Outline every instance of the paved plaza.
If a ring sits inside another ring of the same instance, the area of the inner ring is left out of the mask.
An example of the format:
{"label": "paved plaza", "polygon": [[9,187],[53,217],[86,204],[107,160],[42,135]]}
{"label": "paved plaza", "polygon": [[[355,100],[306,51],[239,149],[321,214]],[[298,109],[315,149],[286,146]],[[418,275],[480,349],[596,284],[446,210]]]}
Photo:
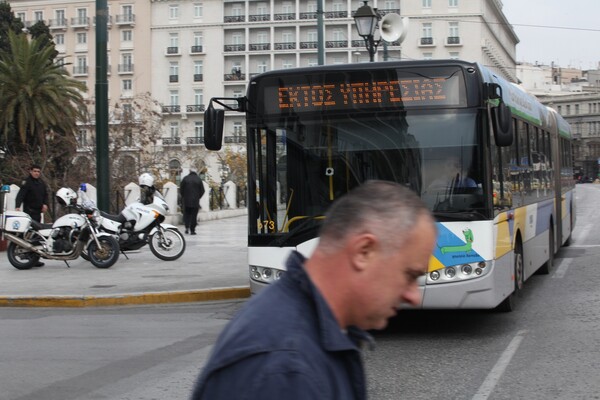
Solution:
{"label": "paved plaza", "polygon": [[184,235],[186,240],[186,250],[182,257],[174,261],[163,261],[155,257],[148,246],[127,254],[128,259],[121,254],[116,264],[108,269],[99,269],[81,258],[66,263],[62,261],[44,260],[46,266],[27,270],[16,270],[9,262],[5,252],[0,252],[0,306],[69,306],[74,307],[216,300],[249,297],[247,254],[247,215],[233,217],[214,219],[206,218],[198,224],[197,235]]}

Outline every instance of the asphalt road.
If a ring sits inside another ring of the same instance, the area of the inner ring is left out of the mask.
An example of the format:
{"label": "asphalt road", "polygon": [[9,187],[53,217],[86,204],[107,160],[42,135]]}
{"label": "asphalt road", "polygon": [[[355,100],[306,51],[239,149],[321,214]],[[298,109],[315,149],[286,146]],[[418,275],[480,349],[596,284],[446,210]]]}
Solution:
{"label": "asphalt road", "polygon": [[[466,399],[470,400],[547,399],[599,399],[600,393],[598,341],[600,337],[600,256],[600,239],[597,234],[600,214],[595,211],[600,201],[600,185],[577,186],[577,224],[571,247],[560,249],[554,268],[549,275],[535,275],[526,282],[517,310],[511,313],[484,311],[403,311],[385,331],[375,333],[376,349],[365,353],[370,399]],[[186,399],[218,333],[245,301],[229,301],[146,306],[71,308],[0,308],[0,327],[2,334],[0,344],[0,398],[8,400],[42,399],[81,400],[109,399],[118,400]]]}

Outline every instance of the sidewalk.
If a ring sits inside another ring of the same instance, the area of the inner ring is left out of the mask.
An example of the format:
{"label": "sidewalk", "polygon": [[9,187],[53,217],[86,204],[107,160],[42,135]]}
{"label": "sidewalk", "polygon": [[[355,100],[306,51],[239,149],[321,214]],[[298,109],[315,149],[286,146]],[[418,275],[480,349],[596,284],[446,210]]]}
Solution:
{"label": "sidewalk", "polygon": [[220,215],[204,215],[197,229],[197,235],[184,235],[186,240],[186,250],[182,257],[174,261],[163,261],[155,257],[147,245],[136,252],[127,253],[128,259],[121,254],[116,264],[108,269],[99,269],[81,258],[69,262],[70,269],[63,261],[43,260],[46,266],[27,270],[17,270],[9,263],[5,252],[0,252],[0,306],[28,306],[71,307],[124,305],[218,300],[249,297],[250,293],[248,279],[247,250],[247,215],[240,215],[240,209],[231,212],[219,211]]}

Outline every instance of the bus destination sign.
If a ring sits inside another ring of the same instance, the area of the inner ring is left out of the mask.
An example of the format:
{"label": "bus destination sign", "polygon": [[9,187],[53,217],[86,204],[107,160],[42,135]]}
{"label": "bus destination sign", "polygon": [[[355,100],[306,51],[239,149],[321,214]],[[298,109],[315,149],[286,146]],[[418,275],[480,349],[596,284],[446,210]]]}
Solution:
{"label": "bus destination sign", "polygon": [[[311,111],[379,108],[384,109],[393,108],[439,106],[461,106],[461,92],[459,74],[448,77],[439,78],[413,77],[404,79],[386,80],[352,81],[317,84],[285,84],[277,87],[277,105],[271,104],[268,109],[276,108],[279,112],[292,111],[296,112]],[[273,102],[265,99],[267,103]]]}

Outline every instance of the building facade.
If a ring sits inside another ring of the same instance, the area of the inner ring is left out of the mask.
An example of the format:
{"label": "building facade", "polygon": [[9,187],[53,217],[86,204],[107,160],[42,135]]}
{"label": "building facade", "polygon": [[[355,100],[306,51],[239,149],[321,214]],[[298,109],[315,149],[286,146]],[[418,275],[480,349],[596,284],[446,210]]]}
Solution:
{"label": "building facade", "polygon": [[[210,177],[225,177],[221,156],[205,151],[203,144],[203,112],[211,97],[244,97],[248,82],[254,75],[273,70],[318,65],[318,55],[317,0],[109,0],[109,103],[126,101],[147,92],[159,103],[164,122],[160,139],[154,144],[170,153],[169,174],[176,182],[191,167],[206,167]],[[372,0],[369,5],[377,9],[381,16],[394,12],[410,19],[404,42],[380,43],[374,60],[459,59],[481,63],[511,81],[516,82],[516,46],[518,39],[503,13],[501,0]],[[92,97],[95,78],[94,22],[95,0],[12,0],[11,5],[16,15],[28,23],[43,19],[50,27],[59,51],[73,61],[72,76],[87,83]],[[368,53],[354,26],[353,14],[365,2],[361,0],[322,0],[324,31],[324,64],[341,64],[370,61]],[[236,153],[245,151],[244,115],[226,111],[224,145]],[[82,131],[91,132],[91,127],[82,127]]]}

